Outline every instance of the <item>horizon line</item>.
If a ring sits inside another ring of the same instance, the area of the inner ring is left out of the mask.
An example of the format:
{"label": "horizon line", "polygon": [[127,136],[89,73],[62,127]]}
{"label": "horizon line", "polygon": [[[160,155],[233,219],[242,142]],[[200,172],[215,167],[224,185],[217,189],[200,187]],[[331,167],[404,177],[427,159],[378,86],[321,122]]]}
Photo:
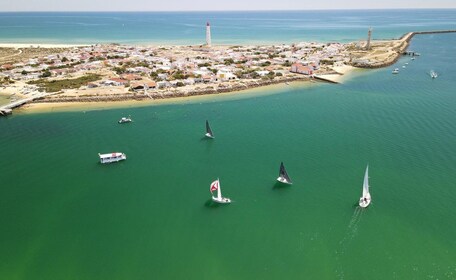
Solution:
{"label": "horizon line", "polygon": [[246,10],[242,9],[238,10],[38,10],[34,11],[28,10],[20,10],[0,11],[0,13],[7,13],[22,12],[26,13],[43,12],[126,12],[124,13],[133,12],[141,12],[145,13],[152,12],[288,12],[311,11],[372,11],[379,10],[377,11],[386,10],[456,10],[456,7],[448,8],[409,8],[406,7],[402,8],[354,8],[316,9],[297,9],[299,10],[291,9],[258,9]]}

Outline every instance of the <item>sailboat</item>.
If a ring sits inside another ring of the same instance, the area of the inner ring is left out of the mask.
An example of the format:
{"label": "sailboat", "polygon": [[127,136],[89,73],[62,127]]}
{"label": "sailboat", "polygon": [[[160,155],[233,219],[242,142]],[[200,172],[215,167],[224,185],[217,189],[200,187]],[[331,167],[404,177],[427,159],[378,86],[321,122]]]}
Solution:
{"label": "sailboat", "polygon": [[359,201],[359,206],[363,208],[365,208],[370,205],[371,200],[371,196],[369,192],[369,185],[368,178],[369,180],[368,173],[368,165],[366,168],[363,185],[363,189],[362,196]]}
{"label": "sailboat", "polygon": [[280,183],[290,184],[291,186],[292,182],[288,175],[284,166],[283,162],[281,162],[279,173],[279,178],[278,176],[277,181],[282,182]]}
{"label": "sailboat", "polygon": [[213,133],[211,129],[208,121],[206,119],[206,132],[205,136],[209,138],[213,139],[214,137]]}
{"label": "sailboat", "polygon": [[217,203],[224,204],[232,203],[230,202],[232,201],[228,198],[222,197],[221,190],[220,182],[218,178],[216,181],[212,182],[210,186],[210,190],[211,194],[215,191],[217,191],[217,196],[212,196],[212,200]]}

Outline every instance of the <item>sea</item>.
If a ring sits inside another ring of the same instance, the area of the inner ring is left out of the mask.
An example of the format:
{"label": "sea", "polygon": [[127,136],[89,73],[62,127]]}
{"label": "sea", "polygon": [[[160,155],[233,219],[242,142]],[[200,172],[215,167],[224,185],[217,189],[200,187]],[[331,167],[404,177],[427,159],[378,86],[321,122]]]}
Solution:
{"label": "sea", "polygon": [[[32,113],[22,110],[0,120],[0,278],[41,280],[62,279],[456,279],[456,70],[456,34],[415,35],[409,49],[422,54],[414,60],[405,55],[393,66],[380,69],[355,71],[343,84],[294,83],[242,93],[201,97],[152,106]],[[393,10],[386,11],[245,12],[205,13],[72,13],[1,14],[1,41],[95,42],[98,34],[101,41],[131,42],[192,43],[202,40],[205,20],[213,22],[214,42],[243,44],[261,42],[308,40],[325,41],[345,41],[361,39],[372,26],[374,38],[397,37],[408,31],[456,28],[456,10]],[[373,202],[363,210],[357,205],[367,164]],[[223,195],[234,200],[229,206],[211,203],[210,183],[219,177]],[[127,161],[106,165],[99,164],[98,153],[126,152]],[[276,182],[281,161],[285,165],[294,185],[284,186]],[[216,139],[204,139],[206,119],[210,121]],[[118,125],[117,120],[131,114],[133,123]],[[429,76],[430,69],[440,74],[435,80]],[[397,76],[390,73],[396,67],[401,69]]]}

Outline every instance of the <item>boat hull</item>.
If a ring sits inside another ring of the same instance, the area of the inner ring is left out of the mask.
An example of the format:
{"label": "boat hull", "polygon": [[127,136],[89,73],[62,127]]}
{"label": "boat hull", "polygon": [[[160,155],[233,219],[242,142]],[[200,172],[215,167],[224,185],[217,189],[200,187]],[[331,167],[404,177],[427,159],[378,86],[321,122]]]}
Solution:
{"label": "boat hull", "polygon": [[365,199],[362,196],[359,201],[359,206],[363,208],[365,208],[369,206],[371,202],[371,198],[370,197]]}
{"label": "boat hull", "polygon": [[220,204],[227,204],[231,203],[231,200],[229,198],[225,198],[223,197],[220,199],[219,199],[216,197],[212,197],[212,201],[213,201]]}
{"label": "boat hull", "polygon": [[205,135],[207,138],[214,139],[214,138],[211,134],[207,133]]}
{"label": "boat hull", "polygon": [[102,158],[100,155],[100,163],[105,164],[107,164],[117,162],[124,160],[126,160],[126,155],[124,154],[122,154],[119,156],[108,158]]}
{"label": "boat hull", "polygon": [[279,182],[285,184],[291,185],[293,183],[286,180],[286,179],[282,177],[278,177],[277,180]]}

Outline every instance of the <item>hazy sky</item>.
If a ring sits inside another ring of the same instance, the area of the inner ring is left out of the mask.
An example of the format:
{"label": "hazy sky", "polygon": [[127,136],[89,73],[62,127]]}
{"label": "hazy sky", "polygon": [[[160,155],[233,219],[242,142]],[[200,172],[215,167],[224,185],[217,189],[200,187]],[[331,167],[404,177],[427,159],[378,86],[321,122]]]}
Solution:
{"label": "hazy sky", "polygon": [[318,1],[294,0],[227,0],[223,1],[213,0],[0,0],[0,11],[188,11],[219,10],[297,10],[320,9],[371,9],[414,8],[456,8],[456,0],[379,0],[375,1],[369,0],[348,0],[338,1],[334,0]]}

